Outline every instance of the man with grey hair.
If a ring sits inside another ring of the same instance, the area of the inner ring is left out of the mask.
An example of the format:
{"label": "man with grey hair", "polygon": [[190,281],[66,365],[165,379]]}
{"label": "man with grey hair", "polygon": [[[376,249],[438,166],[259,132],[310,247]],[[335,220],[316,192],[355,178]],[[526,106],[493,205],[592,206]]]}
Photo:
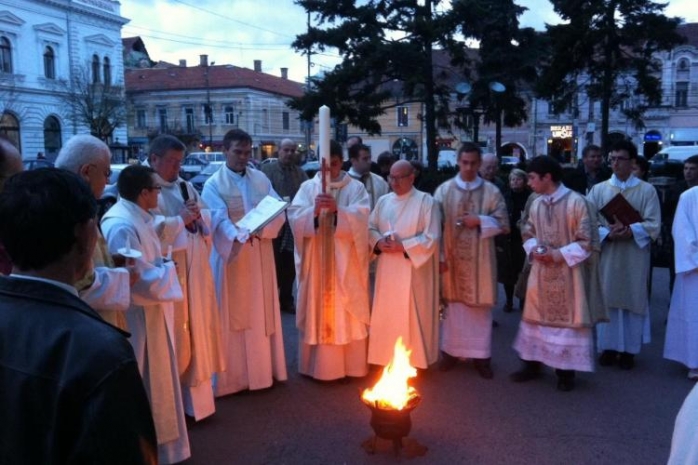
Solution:
{"label": "man with grey hair", "polygon": [[[273,188],[284,200],[290,203],[298,191],[302,183],[308,179],[307,174],[297,165],[296,150],[297,145],[290,139],[285,139],[281,141],[278,153],[278,162],[263,165],[261,169],[271,182]],[[281,311],[294,314],[296,310],[293,295],[293,285],[296,278],[294,256],[294,239],[288,222],[286,222],[279,233],[278,237],[273,240],[279,296],[279,300]]]}
{"label": "man with grey hair", "polygon": [[[127,329],[124,313],[129,307],[130,295],[130,287],[139,277],[138,272],[131,266],[126,267],[126,259],[120,255],[110,255],[103,237],[100,232],[93,255],[93,266],[86,276],[76,284],[80,297],[99,313],[106,321],[122,329]],[[110,166],[111,154],[107,144],[92,135],[75,135],[62,147],[56,160],[55,166],[76,173],[87,182],[95,198],[99,199],[102,195],[110,175]]]}
{"label": "man with grey hair", "polygon": [[479,170],[479,174],[481,178],[496,185],[503,194],[507,186],[497,176],[499,160],[496,154],[492,153],[484,153],[482,156],[481,166]]}

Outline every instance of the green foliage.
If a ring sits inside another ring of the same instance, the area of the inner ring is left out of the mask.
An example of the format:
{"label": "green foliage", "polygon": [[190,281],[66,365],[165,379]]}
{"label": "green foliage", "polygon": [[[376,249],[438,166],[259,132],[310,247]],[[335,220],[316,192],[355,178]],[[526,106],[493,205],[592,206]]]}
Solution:
{"label": "green foliage", "polygon": [[601,101],[602,141],[606,143],[610,110],[619,107],[622,102],[631,102],[631,107],[626,114],[642,126],[641,116],[645,109],[661,102],[660,64],[653,59],[657,52],[670,50],[684,40],[675,30],[680,22],[680,18],[669,18],[663,15],[666,4],[654,3],[649,0],[589,0],[583,1],[551,0],[555,10],[566,23],[546,26],[550,50],[549,57],[544,64],[541,78],[537,86],[538,96],[551,100],[557,113],[576,108],[578,95],[585,94],[592,100]]}
{"label": "green foliage", "polygon": [[[341,63],[320,77],[311,79],[304,96],[291,101],[290,106],[301,112],[303,120],[312,120],[322,104],[328,105],[337,121],[347,122],[372,134],[380,134],[382,129],[377,119],[390,108],[414,102],[422,103],[424,107],[422,118],[426,132],[429,166],[435,169],[437,160],[436,127],[449,128],[453,121],[453,111],[449,106],[456,82],[479,81],[474,87],[469,108],[485,108],[485,121],[493,121],[499,109],[503,110],[505,125],[519,125],[525,118],[525,102],[517,93],[517,82],[535,77],[534,67],[525,62],[531,55],[512,45],[512,38],[529,47],[536,35],[530,30],[519,31],[517,18],[525,9],[515,5],[512,0],[495,0],[488,2],[477,0],[462,0],[455,2],[440,0],[335,0],[295,0],[313,16],[313,26],[304,34],[298,35],[293,44],[294,49],[307,53],[319,53],[335,48],[343,58]],[[482,56],[487,52],[490,56],[475,64],[481,81],[471,75],[471,65],[465,43],[465,38],[482,40]],[[495,101],[485,89],[493,79],[504,83],[508,90]],[[446,55],[446,60],[435,59],[435,53]]]}

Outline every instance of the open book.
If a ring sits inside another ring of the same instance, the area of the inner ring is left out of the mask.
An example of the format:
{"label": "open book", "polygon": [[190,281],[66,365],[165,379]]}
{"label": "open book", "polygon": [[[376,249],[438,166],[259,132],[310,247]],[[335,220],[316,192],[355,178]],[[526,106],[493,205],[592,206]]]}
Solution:
{"label": "open book", "polygon": [[258,204],[236,223],[236,227],[240,228],[244,228],[248,230],[250,235],[254,235],[288,207],[289,203],[275,198],[267,194]]}
{"label": "open book", "polygon": [[628,226],[634,223],[638,223],[644,221],[638,211],[634,209],[621,193],[618,193],[605,205],[599,210],[609,223],[615,223],[616,217],[624,226]]}

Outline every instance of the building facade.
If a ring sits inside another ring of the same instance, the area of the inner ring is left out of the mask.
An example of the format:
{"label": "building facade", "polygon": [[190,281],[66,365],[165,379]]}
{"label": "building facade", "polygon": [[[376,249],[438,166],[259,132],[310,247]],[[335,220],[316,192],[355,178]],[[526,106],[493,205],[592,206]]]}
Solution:
{"label": "building facade", "polygon": [[[90,132],[90,127],[70,103],[80,96],[74,85],[79,81],[96,88],[116,88],[123,85],[123,72],[121,38],[121,28],[128,20],[120,16],[120,3],[112,0],[65,0],[59,1],[37,0],[0,0],[0,132],[16,144],[25,158],[32,158],[41,153],[50,159],[55,158],[62,144],[73,134]],[[126,141],[126,128],[122,125],[114,130],[106,142]]]}
{"label": "building facade", "polygon": [[209,63],[207,55],[201,55],[199,65],[189,67],[183,59],[178,65],[162,63],[151,66],[152,62],[142,56],[144,48],[139,45],[139,39],[124,39],[126,57],[137,48],[136,59],[125,59],[128,65],[125,74],[129,132],[128,145],[135,154],[146,152],[150,141],[159,134],[171,134],[178,137],[193,151],[207,150],[220,151],[224,134],[230,129],[241,128],[253,138],[253,156],[257,159],[267,158],[275,153],[281,140],[288,137],[304,148],[305,134],[298,113],[285,106],[289,98],[302,95],[303,89],[302,84],[289,80],[285,69],[281,68],[281,77],[261,72],[261,61],[255,61],[253,69]]}

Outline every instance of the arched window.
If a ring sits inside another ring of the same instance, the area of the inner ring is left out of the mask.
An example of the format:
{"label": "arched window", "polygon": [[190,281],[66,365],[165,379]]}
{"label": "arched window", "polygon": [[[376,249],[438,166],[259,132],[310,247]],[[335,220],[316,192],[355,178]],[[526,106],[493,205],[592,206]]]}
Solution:
{"label": "arched window", "polygon": [[0,72],[5,73],[13,73],[12,62],[12,50],[10,41],[4,36],[0,36]]}
{"label": "arched window", "polygon": [[95,54],[92,58],[92,82],[96,84],[100,82],[100,71],[101,73],[100,61],[99,57]]}
{"label": "arched window", "polygon": [[111,85],[111,73],[110,60],[108,57],[104,57],[103,64],[103,81],[106,87]]}
{"label": "arched window", "polygon": [[8,112],[4,112],[0,118],[0,135],[4,136],[14,144],[18,149],[21,154],[21,144],[19,120],[17,118],[14,114]]}
{"label": "arched window", "polygon": [[46,151],[46,155],[52,156],[57,154],[62,145],[61,128],[59,120],[54,116],[48,116],[44,122],[44,147]]}
{"label": "arched window", "polygon": [[53,48],[49,46],[46,46],[44,54],[44,74],[47,79],[55,79],[55,54]]}

